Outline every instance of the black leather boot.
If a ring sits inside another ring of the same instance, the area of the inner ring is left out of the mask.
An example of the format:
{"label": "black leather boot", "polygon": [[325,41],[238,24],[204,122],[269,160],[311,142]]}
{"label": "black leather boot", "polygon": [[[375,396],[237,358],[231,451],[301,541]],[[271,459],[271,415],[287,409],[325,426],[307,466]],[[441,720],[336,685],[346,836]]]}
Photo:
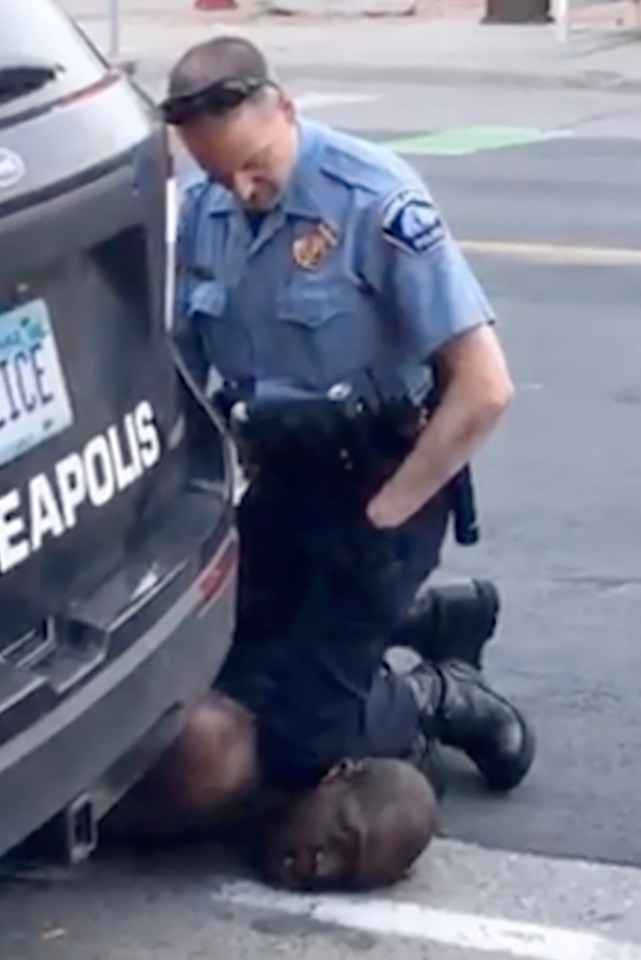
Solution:
{"label": "black leather boot", "polygon": [[438,744],[435,739],[419,732],[415,741],[412,754],[407,760],[420,772],[424,775],[429,782],[437,799],[441,800],[446,792],[446,768]]}
{"label": "black leather boot", "polygon": [[535,737],[533,731],[521,713],[487,684],[478,671],[466,664],[458,662],[449,662],[437,665],[421,664],[408,674],[407,678],[419,706],[425,735],[464,752],[478,768],[490,790],[500,792],[510,791],[520,784],[530,769],[535,756]]}
{"label": "black leather boot", "polygon": [[406,616],[394,632],[390,645],[408,647],[414,650],[425,660],[435,663],[451,660],[457,660],[481,669],[483,649],[495,631],[500,609],[500,598],[497,588],[491,581],[473,580],[467,584],[429,587],[417,597]]}

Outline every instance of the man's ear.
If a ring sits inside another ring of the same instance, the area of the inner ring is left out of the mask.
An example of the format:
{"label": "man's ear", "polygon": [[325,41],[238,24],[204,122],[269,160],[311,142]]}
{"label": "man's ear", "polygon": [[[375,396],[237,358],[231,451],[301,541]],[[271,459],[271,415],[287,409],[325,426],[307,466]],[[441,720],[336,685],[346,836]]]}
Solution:
{"label": "man's ear", "polygon": [[348,780],[362,769],[363,765],[363,761],[355,760],[345,758],[331,768],[325,775],[321,781],[323,785],[335,782],[338,780]]}
{"label": "man's ear", "polygon": [[368,842],[368,833],[367,824],[360,806],[356,798],[348,793],[343,799],[337,812],[336,821],[336,833],[340,838],[341,848],[347,852],[350,877],[351,882],[357,882],[360,877]]}

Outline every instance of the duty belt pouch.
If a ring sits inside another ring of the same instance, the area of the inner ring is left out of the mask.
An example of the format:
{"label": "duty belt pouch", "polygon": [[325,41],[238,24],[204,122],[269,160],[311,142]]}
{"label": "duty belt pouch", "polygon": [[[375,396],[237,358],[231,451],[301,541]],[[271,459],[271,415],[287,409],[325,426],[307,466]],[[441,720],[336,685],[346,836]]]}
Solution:
{"label": "duty belt pouch", "polygon": [[265,480],[287,486],[298,485],[311,489],[321,481],[327,483],[341,472],[342,456],[340,411],[324,398],[280,398],[254,399],[234,406],[231,417],[231,429],[237,445],[241,465],[250,478],[260,476]]}

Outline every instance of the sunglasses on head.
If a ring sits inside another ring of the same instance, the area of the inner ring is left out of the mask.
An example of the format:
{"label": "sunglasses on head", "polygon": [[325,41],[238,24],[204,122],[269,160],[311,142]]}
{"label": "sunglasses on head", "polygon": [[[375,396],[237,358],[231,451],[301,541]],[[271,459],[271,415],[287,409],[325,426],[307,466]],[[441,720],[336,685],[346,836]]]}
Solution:
{"label": "sunglasses on head", "polygon": [[266,78],[230,78],[217,81],[193,93],[167,98],[159,107],[166,123],[173,126],[179,126],[196,117],[206,114],[222,114],[239,106],[247,99],[270,83]]}

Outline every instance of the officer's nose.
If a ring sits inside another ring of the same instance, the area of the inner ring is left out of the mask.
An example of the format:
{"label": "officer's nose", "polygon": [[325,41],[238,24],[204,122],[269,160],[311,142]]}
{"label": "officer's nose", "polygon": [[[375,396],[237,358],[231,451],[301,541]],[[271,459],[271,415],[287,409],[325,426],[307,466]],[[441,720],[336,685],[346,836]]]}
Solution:
{"label": "officer's nose", "polygon": [[255,185],[251,176],[242,172],[234,175],[232,182],[232,190],[241,203],[246,204],[251,201],[255,192]]}

